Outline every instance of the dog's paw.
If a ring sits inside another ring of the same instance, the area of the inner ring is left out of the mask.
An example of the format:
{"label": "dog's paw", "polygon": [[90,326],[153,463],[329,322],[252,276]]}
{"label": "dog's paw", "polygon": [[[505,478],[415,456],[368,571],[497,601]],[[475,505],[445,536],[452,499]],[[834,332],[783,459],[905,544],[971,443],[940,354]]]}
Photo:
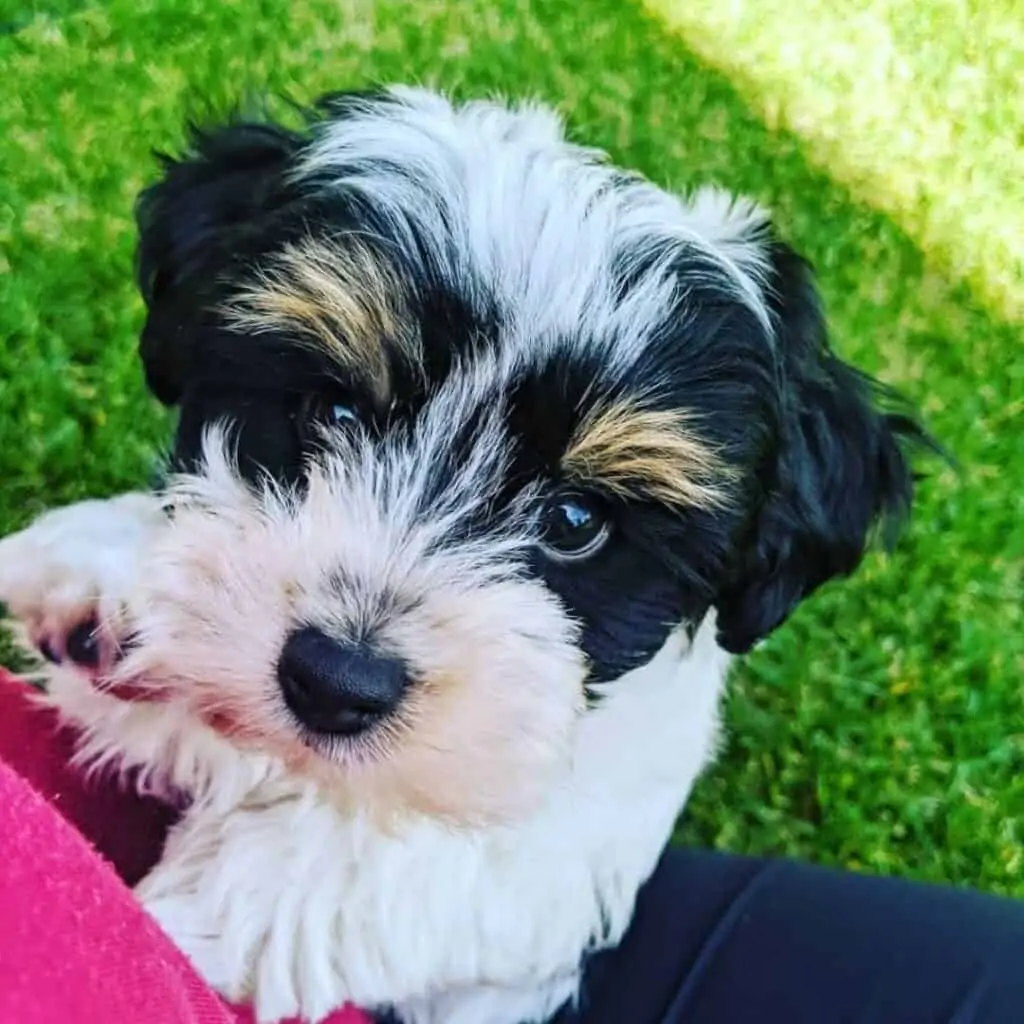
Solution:
{"label": "dog's paw", "polygon": [[23,530],[0,540],[0,601],[21,627],[22,639],[53,663],[69,662],[89,674],[102,674],[115,662],[123,633],[124,601],[131,590],[143,547],[165,518],[160,503],[153,495],[133,493],[106,500],[89,500],[49,511]]}

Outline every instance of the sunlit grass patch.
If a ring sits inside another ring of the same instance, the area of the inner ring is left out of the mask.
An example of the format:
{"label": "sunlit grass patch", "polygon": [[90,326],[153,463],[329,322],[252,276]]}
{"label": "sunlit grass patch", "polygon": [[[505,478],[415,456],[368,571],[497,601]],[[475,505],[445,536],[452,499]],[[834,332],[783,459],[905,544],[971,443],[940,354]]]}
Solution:
{"label": "sunlit grass patch", "polygon": [[1016,0],[709,0],[648,0],[649,7],[673,27],[702,58],[728,75],[750,105],[771,125],[791,129],[804,140],[809,158],[864,201],[887,213],[912,237],[935,268],[965,280],[997,315],[1024,321],[1024,13]]}

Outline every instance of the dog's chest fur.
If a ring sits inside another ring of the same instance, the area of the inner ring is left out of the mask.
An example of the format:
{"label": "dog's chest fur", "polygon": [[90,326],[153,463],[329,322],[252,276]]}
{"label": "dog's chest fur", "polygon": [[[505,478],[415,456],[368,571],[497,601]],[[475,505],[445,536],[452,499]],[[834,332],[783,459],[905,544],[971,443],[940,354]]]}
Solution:
{"label": "dog's chest fur", "polygon": [[[399,1019],[413,1024],[514,1024],[544,1020],[576,992],[581,957],[587,950],[618,940],[628,924],[637,890],[652,869],[697,775],[712,755],[726,657],[715,644],[713,623],[707,622],[690,648],[678,633],[650,664],[613,684],[605,701],[582,719],[566,781],[539,814],[514,827],[459,831],[425,819],[388,832],[341,812],[312,786],[291,780],[266,760],[246,759],[212,736],[161,736],[154,709],[128,709],[151,718],[121,721],[116,744],[125,763],[162,764],[172,782],[206,790],[170,837],[163,860],[136,890],[142,901],[213,985],[230,998],[254,1001],[261,1022],[300,1013],[314,1022],[347,1001],[371,1010],[391,1006]],[[57,688],[54,699],[87,726],[90,702]],[[85,750],[93,756],[113,745],[111,736],[95,734]]]}

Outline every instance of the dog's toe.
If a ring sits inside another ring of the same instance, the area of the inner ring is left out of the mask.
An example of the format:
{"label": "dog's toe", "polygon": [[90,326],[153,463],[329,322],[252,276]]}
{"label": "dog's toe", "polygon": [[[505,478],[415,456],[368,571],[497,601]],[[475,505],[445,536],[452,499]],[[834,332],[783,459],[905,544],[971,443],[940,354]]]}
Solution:
{"label": "dog's toe", "polygon": [[99,667],[101,661],[102,647],[101,640],[98,634],[99,624],[94,616],[90,616],[72,628],[65,639],[64,647],[67,658],[81,667],[89,669],[95,669]]}

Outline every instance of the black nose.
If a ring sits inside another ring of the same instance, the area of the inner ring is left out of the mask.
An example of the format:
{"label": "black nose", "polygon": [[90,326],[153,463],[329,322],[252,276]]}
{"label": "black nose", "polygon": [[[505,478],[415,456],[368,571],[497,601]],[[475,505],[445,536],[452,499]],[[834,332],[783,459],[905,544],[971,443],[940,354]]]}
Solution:
{"label": "black nose", "polygon": [[278,662],[278,676],[286,704],[304,725],[319,734],[352,735],[367,729],[396,708],[407,683],[406,668],[400,660],[376,655],[363,646],[336,641],[315,627],[304,627],[289,635]]}

